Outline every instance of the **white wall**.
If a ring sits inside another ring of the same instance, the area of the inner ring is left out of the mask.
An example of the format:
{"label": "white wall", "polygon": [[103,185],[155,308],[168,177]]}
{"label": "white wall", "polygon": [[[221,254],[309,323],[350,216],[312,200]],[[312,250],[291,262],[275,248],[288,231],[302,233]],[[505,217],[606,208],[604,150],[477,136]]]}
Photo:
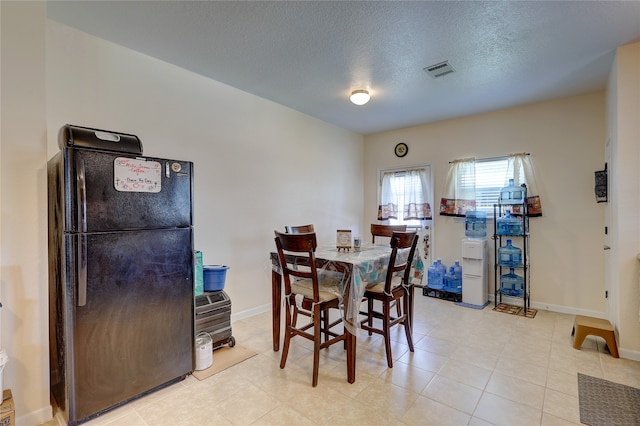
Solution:
{"label": "white wall", "polygon": [[2,10],[2,60],[1,101],[2,107],[1,126],[1,193],[2,209],[0,214],[1,252],[0,286],[3,306],[0,311],[2,319],[1,347],[7,351],[9,360],[4,370],[4,387],[12,390],[19,424],[36,424],[51,417],[49,401],[47,269],[46,206],[45,47],[45,6],[43,2],[0,2]]}
{"label": "white wall", "polygon": [[58,151],[56,134],[61,125],[68,123],[133,133],[142,139],[145,155],[192,160],[195,168],[195,248],[202,251],[205,264],[222,263],[230,266],[227,276],[226,288],[236,313],[268,304],[270,300],[270,266],[267,253],[273,249],[273,231],[289,224],[315,223],[320,241],[332,242],[337,228],[359,228],[362,208],[363,136],[343,130],[289,109],[163,62],[48,20],[47,45],[47,100],[48,158]]}
{"label": "white wall", "polygon": [[[603,236],[604,208],[594,200],[594,172],[604,167],[605,118],[604,91],[590,94],[523,106],[495,112],[371,135],[365,138],[365,223],[376,223],[376,175],[379,168],[428,162],[433,163],[434,179],[434,258],[439,257],[448,265],[461,256],[461,240],[464,236],[464,219],[438,216],[437,212],[450,160],[471,157],[481,158],[507,155],[518,152],[529,152],[535,168],[543,209],[543,217],[531,218],[531,302],[534,307],[599,316],[605,313]],[[409,154],[400,160],[393,155],[393,147],[401,140],[409,144]],[[493,268],[491,268],[490,288],[493,292]]]}
{"label": "white wall", "polygon": [[612,228],[610,261],[610,273],[606,275],[612,290],[612,320],[618,332],[618,343],[622,357],[634,357],[640,360],[640,293],[639,284],[640,269],[638,258],[640,251],[640,169],[638,165],[640,161],[640,74],[640,42],[618,48],[615,63],[610,74],[607,101],[608,131],[611,147],[610,187],[611,211],[610,219]]}
{"label": "white wall", "polygon": [[5,370],[5,387],[13,389],[18,425],[36,425],[52,417],[49,401],[46,204],[46,162],[57,150],[57,130],[66,123],[134,133],[142,139],[146,155],[192,160],[195,168],[195,220],[196,248],[203,251],[206,263],[224,263],[230,266],[225,288],[232,300],[232,315],[240,316],[271,308],[269,251],[273,250],[273,231],[289,224],[315,223],[320,242],[333,243],[337,228],[359,229],[363,204],[363,137],[144,55],[101,40],[46,20],[44,2],[2,2],[2,161],[1,228],[2,345],[11,358]]}

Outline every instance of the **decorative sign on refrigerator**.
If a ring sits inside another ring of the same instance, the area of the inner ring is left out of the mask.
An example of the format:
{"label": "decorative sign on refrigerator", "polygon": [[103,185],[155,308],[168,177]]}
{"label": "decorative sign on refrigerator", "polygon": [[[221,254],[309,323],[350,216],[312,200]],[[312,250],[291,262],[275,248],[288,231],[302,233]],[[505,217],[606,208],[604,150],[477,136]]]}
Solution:
{"label": "decorative sign on refrigerator", "polygon": [[114,183],[116,190],[124,192],[143,192],[158,193],[161,189],[161,164],[156,161],[148,161],[143,159],[119,157],[114,160]]}

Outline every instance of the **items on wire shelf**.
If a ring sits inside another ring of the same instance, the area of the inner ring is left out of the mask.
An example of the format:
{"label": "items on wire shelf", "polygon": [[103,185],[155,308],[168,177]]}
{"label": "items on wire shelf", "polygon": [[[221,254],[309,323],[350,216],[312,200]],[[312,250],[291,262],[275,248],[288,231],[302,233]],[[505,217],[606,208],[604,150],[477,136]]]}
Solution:
{"label": "items on wire shelf", "polygon": [[493,236],[494,244],[494,294],[495,306],[503,302],[503,296],[522,299],[522,306],[525,313],[530,307],[530,296],[531,284],[530,280],[529,237],[529,223],[527,197],[527,188],[524,183],[520,187],[513,185],[513,180],[509,180],[509,185],[501,190],[499,203],[494,205],[494,232]]}

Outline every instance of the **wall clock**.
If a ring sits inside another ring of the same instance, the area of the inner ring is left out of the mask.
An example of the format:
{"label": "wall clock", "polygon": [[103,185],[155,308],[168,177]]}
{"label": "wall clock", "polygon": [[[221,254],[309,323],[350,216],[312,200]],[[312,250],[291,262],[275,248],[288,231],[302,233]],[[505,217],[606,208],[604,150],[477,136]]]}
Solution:
{"label": "wall clock", "polygon": [[398,143],[395,147],[394,151],[396,156],[399,157],[403,157],[407,155],[408,151],[408,147],[406,143]]}

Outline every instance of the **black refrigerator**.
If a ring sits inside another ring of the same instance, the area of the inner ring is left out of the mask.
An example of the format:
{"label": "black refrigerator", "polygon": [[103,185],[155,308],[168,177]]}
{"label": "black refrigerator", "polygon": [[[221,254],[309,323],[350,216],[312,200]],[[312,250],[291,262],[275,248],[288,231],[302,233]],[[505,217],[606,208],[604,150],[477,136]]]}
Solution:
{"label": "black refrigerator", "polygon": [[194,322],[193,291],[194,267],[193,244],[193,166],[192,162],[146,157],[142,156],[142,144],[135,135],[67,125],[60,129],[58,141],[60,150],[48,163],[50,371],[51,394],[69,425],[79,424],[149,392],[183,379],[194,370]]}

